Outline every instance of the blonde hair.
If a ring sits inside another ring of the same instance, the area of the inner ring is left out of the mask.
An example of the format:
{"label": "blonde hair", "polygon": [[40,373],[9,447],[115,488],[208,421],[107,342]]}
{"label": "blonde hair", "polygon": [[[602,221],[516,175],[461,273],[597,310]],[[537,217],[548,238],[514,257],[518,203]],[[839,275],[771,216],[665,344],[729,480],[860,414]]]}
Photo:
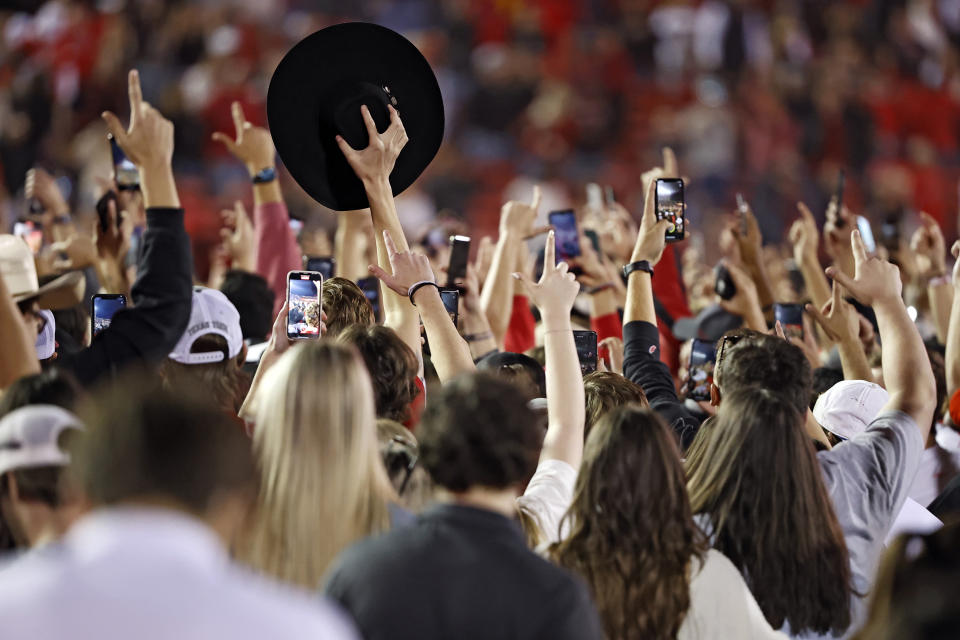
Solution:
{"label": "blonde hair", "polygon": [[254,446],[260,468],[261,486],[256,517],[247,549],[249,562],[271,576],[311,589],[319,588],[323,576],[338,553],[359,539],[389,528],[388,503],[396,500],[378,452],[373,391],[364,363],[353,349],[321,340],[291,348],[266,375],[257,401]]}

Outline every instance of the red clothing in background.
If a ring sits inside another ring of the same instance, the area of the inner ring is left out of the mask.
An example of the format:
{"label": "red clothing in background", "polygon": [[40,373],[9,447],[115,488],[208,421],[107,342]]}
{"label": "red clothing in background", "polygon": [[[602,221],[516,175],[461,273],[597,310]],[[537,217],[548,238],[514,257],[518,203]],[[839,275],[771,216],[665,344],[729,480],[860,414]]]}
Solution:
{"label": "red clothing in background", "polygon": [[510,352],[523,353],[535,346],[535,331],[536,321],[531,310],[527,297],[522,295],[515,295],[513,299],[513,307],[509,325],[504,340],[504,350]]}

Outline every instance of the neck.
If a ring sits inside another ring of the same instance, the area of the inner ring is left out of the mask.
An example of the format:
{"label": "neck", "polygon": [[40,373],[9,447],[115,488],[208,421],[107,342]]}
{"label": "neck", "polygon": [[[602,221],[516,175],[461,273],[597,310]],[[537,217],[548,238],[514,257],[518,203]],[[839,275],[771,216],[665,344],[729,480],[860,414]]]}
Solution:
{"label": "neck", "polygon": [[448,501],[454,504],[488,510],[512,518],[516,511],[516,501],[518,494],[515,488],[500,489],[484,487],[472,487],[463,492],[450,492],[446,497]]}

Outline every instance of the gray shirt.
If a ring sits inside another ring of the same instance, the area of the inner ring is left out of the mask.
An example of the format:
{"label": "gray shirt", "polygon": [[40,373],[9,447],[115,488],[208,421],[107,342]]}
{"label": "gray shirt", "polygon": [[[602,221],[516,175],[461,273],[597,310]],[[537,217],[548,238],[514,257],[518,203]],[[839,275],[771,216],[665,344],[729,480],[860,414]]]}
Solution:
{"label": "gray shirt", "polygon": [[[919,466],[924,444],[919,428],[910,416],[901,412],[889,411],[880,414],[864,432],[830,450],[818,453],[822,474],[847,545],[855,594],[851,603],[851,627],[843,637],[849,636],[861,626],[866,616],[866,601],[874,580],[886,533],[904,504]],[[804,634],[802,638],[821,638],[816,634]]]}

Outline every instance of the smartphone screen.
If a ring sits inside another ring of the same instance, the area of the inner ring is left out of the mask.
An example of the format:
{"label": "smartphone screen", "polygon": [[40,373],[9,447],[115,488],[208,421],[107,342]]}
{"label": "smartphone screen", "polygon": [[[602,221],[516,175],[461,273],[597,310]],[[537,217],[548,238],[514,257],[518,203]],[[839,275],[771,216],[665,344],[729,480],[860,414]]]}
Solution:
{"label": "smartphone screen", "polygon": [[334,258],[329,256],[323,257],[315,257],[305,256],[304,265],[305,270],[310,271],[315,271],[322,274],[324,281],[334,277],[336,262]]}
{"label": "smartphone screen", "polygon": [[455,289],[449,290],[445,289],[440,292],[442,302],[454,325],[457,326],[458,322],[459,298],[459,291]]}
{"label": "smartphone screen", "polygon": [[857,226],[866,249],[868,253],[872,253],[876,252],[876,244],[871,225],[868,219],[863,216],[857,216],[856,218]]}
{"label": "smartphone screen", "polygon": [[466,278],[466,273],[471,241],[470,237],[458,235],[454,235],[449,237],[450,254],[447,272],[447,288],[454,288],[457,281]]}
{"label": "smartphone screen", "polygon": [[112,135],[108,134],[108,139],[111,147],[111,151],[114,169],[114,178],[118,189],[123,190],[134,190],[139,188],[139,172],[137,167],[133,162],[129,160]]}
{"label": "smartphone screen", "polygon": [[900,247],[900,228],[897,219],[884,221],[881,225],[880,234],[881,244],[891,253],[898,251]]}
{"label": "smartphone screen", "polygon": [[574,339],[582,374],[586,374],[597,370],[598,350],[597,333],[593,331],[573,330]]}
{"label": "smartphone screen", "polygon": [[117,311],[126,307],[126,297],[122,294],[95,294],[92,298],[91,324],[92,336],[95,336],[105,329],[110,326],[113,316]]}
{"label": "smartphone screen", "polygon": [[318,339],[320,335],[321,309],[321,296],[323,277],[319,272],[311,271],[290,271],[288,275],[287,297],[288,305],[287,333],[288,339]]}
{"label": "smartphone screen", "polygon": [[802,340],[804,338],[803,321],[803,306],[800,304],[784,304],[776,303],[774,306],[774,312],[775,320],[780,323],[787,338],[795,337]]}
{"label": "smartphone screen", "polygon": [[684,188],[682,179],[657,179],[656,184],[656,214],[658,220],[668,219],[673,225],[666,231],[666,242],[676,242],[682,240],[684,236]]}
{"label": "smartphone screen", "polygon": [[379,282],[377,278],[373,277],[367,277],[357,281],[357,284],[363,292],[373,309],[375,319],[378,321],[381,316],[380,311],[380,299]]}
{"label": "smartphone screen", "polygon": [[716,351],[714,343],[695,339],[692,344],[689,368],[689,387],[688,398],[698,401],[710,401],[710,387],[713,382],[714,369],[716,362]]}
{"label": "smartphone screen", "polygon": [[838,175],[837,184],[834,195],[836,202],[838,218],[843,204],[845,184],[845,171],[840,168]]}
{"label": "smartphone screen", "polygon": [[575,214],[573,210],[552,211],[548,217],[549,223],[553,226],[555,231],[556,257],[557,261],[566,261],[581,255],[579,236]]}

